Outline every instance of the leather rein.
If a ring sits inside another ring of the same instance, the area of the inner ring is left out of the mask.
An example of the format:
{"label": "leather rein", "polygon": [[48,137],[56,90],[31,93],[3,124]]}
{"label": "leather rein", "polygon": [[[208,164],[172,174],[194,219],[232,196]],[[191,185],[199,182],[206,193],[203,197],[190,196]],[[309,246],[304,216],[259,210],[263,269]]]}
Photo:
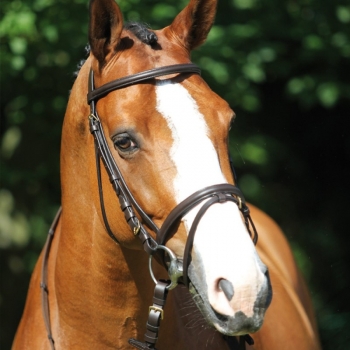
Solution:
{"label": "leather rein", "polygon": [[[243,195],[239,188],[227,183],[214,185],[204,188],[194,193],[177,205],[169,214],[160,228],[153,221],[143,210],[130,191],[113,157],[102,128],[101,120],[98,115],[96,108],[97,101],[112,91],[148,81],[154,82],[154,78],[171,74],[200,74],[200,68],[193,64],[178,64],[152,69],[114,80],[98,88],[94,88],[94,72],[90,70],[88,85],[87,101],[90,106],[89,124],[91,132],[94,138],[97,174],[101,211],[107,233],[118,244],[120,243],[113,233],[108,222],[104,204],[101,174],[100,160],[102,160],[110,181],[117,196],[126,221],[134,235],[140,239],[144,249],[149,256],[149,267],[151,276],[156,284],[153,300],[153,304],[149,309],[149,315],[144,342],[129,338],[129,344],[138,349],[154,349],[158,336],[160,321],[164,315],[164,308],[168,291],[176,287],[178,283],[184,283],[188,288],[190,282],[187,273],[191,258],[191,251],[197,226],[205,213],[213,204],[230,201],[235,203],[243,215],[248,232],[256,245],[258,236]],[[60,217],[61,210],[60,208],[49,231],[45,247],[42,269],[41,289],[42,293],[42,306],[45,325],[52,350],[55,350],[54,342],[51,331],[48,296],[47,279],[47,265],[50,248],[54,233]],[[191,210],[204,201],[205,201],[196,216],[190,229],[184,250],[183,261],[179,260],[171,250],[165,245],[170,236],[175,233],[177,226],[182,218]],[[169,281],[158,280],[154,277],[152,269],[152,256],[162,261],[168,271]],[[254,344],[253,339],[249,335],[241,336],[238,343],[234,337],[224,337],[230,349],[236,349],[237,344],[241,350],[245,348],[245,343]],[[145,227],[154,232],[156,239],[153,238]],[[231,167],[234,175],[234,170],[231,162]]]}

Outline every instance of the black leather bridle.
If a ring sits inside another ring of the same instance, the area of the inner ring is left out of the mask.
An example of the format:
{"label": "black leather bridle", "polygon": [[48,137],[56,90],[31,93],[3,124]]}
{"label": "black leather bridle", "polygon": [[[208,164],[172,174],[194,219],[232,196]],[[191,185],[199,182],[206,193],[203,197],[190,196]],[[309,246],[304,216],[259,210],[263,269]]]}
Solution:
{"label": "black leather bridle", "polygon": [[[90,107],[90,113],[89,118],[90,126],[90,130],[94,137],[97,168],[99,184],[100,200],[103,216],[107,232],[115,242],[119,243],[109,226],[104,207],[102,184],[100,172],[99,159],[102,159],[112,185],[120,202],[120,206],[124,214],[126,220],[134,234],[140,238],[145,250],[148,254],[152,255],[156,252],[159,245],[164,245],[181,219],[193,208],[206,199],[211,199],[204,205],[194,221],[191,231],[194,231],[201,217],[206,209],[213,204],[219,202],[231,201],[236,203],[244,216],[249,233],[251,233],[249,224],[251,224],[254,232],[253,240],[255,244],[257,240],[257,234],[250,217],[249,210],[245,202],[244,196],[238,187],[228,184],[222,184],[214,185],[201,189],[190,196],[175,207],[170,213],[164,222],[161,228],[158,228],[151,218],[144,212],[133,196],[126,183],[114,159],[108,146],[96,108],[96,104],[99,99],[105,96],[110,92],[146,81],[154,81],[154,78],[171,74],[179,74],[183,73],[200,74],[200,68],[193,64],[177,64],[153,69],[134,74],[129,76],[114,80],[98,88],[94,89],[94,75],[92,70],[90,70],[89,79],[89,91],[87,95],[87,100]],[[189,251],[194,237],[194,232],[189,234],[185,251]],[[145,229],[144,223],[155,233],[156,241]],[[134,208],[141,218],[141,222],[135,214]]]}
{"label": "black leather bridle", "polygon": [[[96,163],[101,210],[107,233],[116,243],[120,243],[113,233],[108,222],[104,204],[101,175],[100,158],[102,160],[123,212],[126,220],[134,235],[140,239],[145,251],[149,254],[150,273],[156,284],[152,306],[150,307],[144,343],[130,338],[129,343],[137,349],[155,349],[155,344],[158,338],[158,333],[168,290],[175,288],[178,283],[183,283],[188,287],[189,281],[187,272],[191,257],[191,251],[197,227],[201,219],[210,206],[216,203],[223,203],[229,201],[236,203],[244,218],[247,229],[255,245],[258,237],[243,195],[238,187],[227,183],[213,185],[202,189],[194,193],[177,205],[169,214],[160,228],[154,222],[143,210],[136,200],[126,184],[120,170],[113,157],[104,134],[101,122],[96,109],[97,101],[113,91],[144,82],[154,82],[155,78],[171,74],[200,74],[200,68],[193,64],[177,64],[153,69],[134,74],[129,76],[114,80],[97,88],[94,85],[94,74],[91,68],[89,76],[87,101],[90,106],[90,113],[89,117],[90,131],[94,136]],[[182,218],[199,203],[203,204],[196,215],[189,232],[183,256],[183,261],[179,260],[171,250],[164,245],[175,231]],[[156,281],[152,271],[151,259],[153,255],[160,256],[168,270],[170,281]],[[43,306],[45,302],[43,298],[47,299],[46,274],[46,263],[44,260],[42,276]],[[156,240],[151,236],[145,226],[155,234]],[[244,340],[251,344],[252,339],[247,335]],[[48,316],[44,306],[44,318],[48,319]],[[48,335],[52,339],[50,326]],[[51,243],[51,238],[47,245],[48,250]],[[239,342],[244,344],[243,339]]]}

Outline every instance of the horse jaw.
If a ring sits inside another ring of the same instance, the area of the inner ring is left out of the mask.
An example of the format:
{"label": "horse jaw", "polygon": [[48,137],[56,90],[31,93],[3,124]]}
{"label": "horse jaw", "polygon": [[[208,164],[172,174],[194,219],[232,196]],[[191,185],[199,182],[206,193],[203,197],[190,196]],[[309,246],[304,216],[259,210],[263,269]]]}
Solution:
{"label": "horse jaw", "polygon": [[[189,269],[189,275],[192,285],[191,291],[194,295],[198,306],[209,323],[216,327],[221,333],[232,335],[244,334],[256,331],[261,327],[265,311],[271,299],[271,288],[266,273],[267,269],[260,260],[243,222],[237,206],[233,203],[216,204],[209,208],[198,226],[192,253],[192,262]],[[209,136],[210,132],[205,118],[200,112],[199,107],[188,91],[180,84],[173,84],[169,81],[157,82],[156,90],[157,100],[157,110],[165,119],[172,134],[173,144],[170,150],[170,156],[178,173],[173,180],[173,186],[177,204],[196,191],[213,184],[228,183],[221,170],[218,155]],[[190,230],[193,220],[201,205],[199,205],[187,214],[183,219],[186,230]],[[233,294],[230,300],[219,286],[221,280],[229,281],[232,286]]]}

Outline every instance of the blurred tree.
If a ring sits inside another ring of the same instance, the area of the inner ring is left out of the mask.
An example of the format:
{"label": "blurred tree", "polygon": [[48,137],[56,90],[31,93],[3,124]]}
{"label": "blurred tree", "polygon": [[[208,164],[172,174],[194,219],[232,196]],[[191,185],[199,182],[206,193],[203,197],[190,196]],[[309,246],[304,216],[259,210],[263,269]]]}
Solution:
{"label": "blurred tree", "polygon": [[[349,116],[350,98],[350,7],[347,1],[307,0],[281,2],[276,0],[229,0],[219,2],[217,19],[206,44],[193,54],[193,60],[203,68],[203,76],[215,91],[229,101],[239,117],[232,131],[230,148],[239,177],[239,184],[249,200],[263,209],[278,221],[291,241],[295,254],[312,290],[324,349],[345,349],[350,337],[344,330],[350,319],[350,303],[345,291],[350,288],[347,267],[350,261],[345,240],[348,181],[343,162],[349,157],[350,147],[346,120]],[[84,57],[84,47],[87,41],[88,4],[86,0],[2,0],[0,11],[1,87],[1,150],[0,229],[0,260],[2,275],[0,289],[0,348],[9,349],[22,311],[30,274],[45,239],[47,229],[60,203],[59,168],[59,149],[61,127],[65,108],[77,63]],[[188,1],[118,0],[126,20],[142,20],[156,29],[167,26]]]}

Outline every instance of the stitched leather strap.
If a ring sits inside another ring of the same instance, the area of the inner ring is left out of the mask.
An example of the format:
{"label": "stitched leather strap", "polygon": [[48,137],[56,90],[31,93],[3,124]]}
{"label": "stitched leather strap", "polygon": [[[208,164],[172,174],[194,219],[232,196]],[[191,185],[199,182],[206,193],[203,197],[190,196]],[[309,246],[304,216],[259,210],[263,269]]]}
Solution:
{"label": "stitched leather strap", "polygon": [[168,292],[167,288],[171,281],[167,281],[159,280],[155,287],[153,299],[153,305],[149,309],[149,316],[146,325],[145,342],[141,342],[133,338],[129,339],[129,344],[133,346],[138,349],[155,349],[155,345],[158,339],[158,334],[161,320],[163,319],[164,309]]}
{"label": "stitched leather strap", "polygon": [[98,88],[94,89],[88,92],[87,99],[88,104],[99,99],[107,94],[112,91],[130,86],[136,84],[158,77],[170,74],[191,73],[195,73],[200,75],[201,71],[199,67],[194,64],[177,64],[148,70],[138,73],[114,80]]}

